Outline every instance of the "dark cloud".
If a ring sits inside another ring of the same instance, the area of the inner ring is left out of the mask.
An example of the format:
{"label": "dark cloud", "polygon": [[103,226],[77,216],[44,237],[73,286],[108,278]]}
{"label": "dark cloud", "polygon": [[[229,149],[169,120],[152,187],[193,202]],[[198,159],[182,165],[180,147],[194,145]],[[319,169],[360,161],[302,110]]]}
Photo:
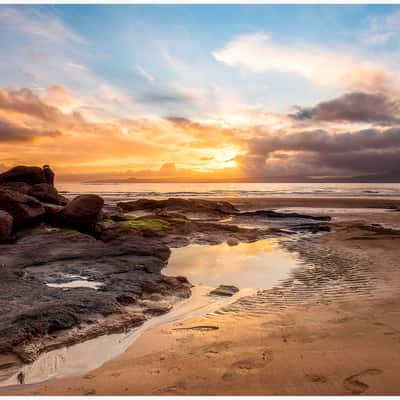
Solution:
{"label": "dark cloud", "polygon": [[60,135],[60,132],[56,130],[46,130],[32,129],[24,127],[17,126],[5,120],[0,119],[0,142],[14,142],[29,141],[42,136],[50,137],[54,137]]}
{"label": "dark cloud", "polygon": [[400,101],[389,99],[384,93],[374,93],[354,92],[345,94],[335,99],[319,103],[316,106],[308,108],[296,107],[298,111],[290,116],[299,120],[309,120],[339,122],[362,122],[386,124],[400,123]]}
{"label": "dark cloud", "polygon": [[300,175],[316,175],[329,174],[333,175],[382,174],[397,171],[400,180],[400,128],[391,128],[383,130],[373,129],[363,130],[352,133],[331,134],[323,130],[319,130],[281,134],[265,134],[261,136],[259,131],[257,137],[248,141],[248,153],[242,157],[238,161],[247,173],[259,176],[267,176],[272,174],[283,175],[293,174]]}
{"label": "dark cloud", "polygon": [[259,136],[249,141],[249,147],[251,152],[255,154],[267,154],[272,152],[281,150],[286,151],[306,151],[327,153],[356,151],[368,149],[385,149],[395,147],[400,147],[400,128],[392,128],[384,130],[370,129],[349,133],[331,134],[324,130],[317,130],[291,133],[287,134],[278,134],[266,135],[262,137]]}
{"label": "dark cloud", "polygon": [[56,108],[43,103],[32,91],[26,88],[15,90],[6,90],[0,89],[0,109],[19,113],[39,118],[46,121],[53,122],[61,121],[63,118],[63,114]]}

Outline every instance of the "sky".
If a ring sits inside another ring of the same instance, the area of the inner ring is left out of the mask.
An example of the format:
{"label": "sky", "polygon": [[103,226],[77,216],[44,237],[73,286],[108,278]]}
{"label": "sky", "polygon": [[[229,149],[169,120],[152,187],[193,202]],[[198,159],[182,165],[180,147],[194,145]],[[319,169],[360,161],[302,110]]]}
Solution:
{"label": "sky", "polygon": [[389,5],[51,5],[0,5],[0,171],[16,165],[51,165],[60,178],[68,180],[144,178],[253,179],[323,179],[365,176],[400,178],[400,6]]}

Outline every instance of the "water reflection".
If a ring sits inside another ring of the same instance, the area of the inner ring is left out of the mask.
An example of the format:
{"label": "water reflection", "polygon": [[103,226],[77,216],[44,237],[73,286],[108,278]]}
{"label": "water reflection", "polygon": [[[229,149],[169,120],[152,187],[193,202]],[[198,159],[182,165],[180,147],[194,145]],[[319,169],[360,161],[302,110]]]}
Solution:
{"label": "water reflection", "polygon": [[225,243],[213,246],[191,245],[183,248],[173,249],[167,268],[163,270],[164,274],[173,276],[182,275],[188,278],[191,283],[210,287],[215,287],[221,284],[234,285],[241,289],[245,288],[264,289],[273,287],[278,281],[287,278],[289,272],[299,264],[297,254],[289,252],[280,246],[278,241],[274,239],[267,239],[251,243],[241,243],[236,246],[229,246]]}

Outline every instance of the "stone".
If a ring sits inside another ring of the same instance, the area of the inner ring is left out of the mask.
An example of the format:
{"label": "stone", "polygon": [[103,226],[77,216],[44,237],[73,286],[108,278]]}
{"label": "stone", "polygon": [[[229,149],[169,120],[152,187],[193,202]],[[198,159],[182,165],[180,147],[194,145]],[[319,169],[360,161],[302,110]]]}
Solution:
{"label": "stone", "polygon": [[33,166],[16,166],[5,172],[0,175],[0,182],[23,182],[32,185],[46,182],[42,168]]}
{"label": "stone", "polygon": [[14,219],[15,223],[24,223],[37,218],[45,214],[45,209],[39,201],[32,197],[18,192],[6,189],[0,189],[0,209],[8,212]]}
{"label": "stone", "polygon": [[230,297],[234,295],[235,293],[239,292],[239,289],[236,287],[232,285],[220,285],[215,289],[209,292],[209,295],[216,296],[223,296]]}
{"label": "stone", "polygon": [[233,237],[229,237],[226,242],[229,246],[237,246],[239,244],[239,240],[237,238]]}
{"label": "stone", "polygon": [[84,194],[76,197],[72,200],[64,207],[63,212],[64,223],[75,227],[84,229],[90,226],[94,226],[96,223],[101,213],[102,208],[104,204],[104,200],[100,196],[92,194]]}
{"label": "stone", "polygon": [[118,203],[118,205],[124,212],[128,212],[140,210],[150,210],[173,211],[197,213],[224,214],[236,214],[239,212],[231,203],[224,201],[216,201],[197,199],[170,198],[166,200],[138,199],[138,200]]}
{"label": "stone", "polygon": [[24,182],[11,182],[1,183],[0,181],[0,188],[3,189],[7,189],[11,190],[24,194],[28,194],[28,193],[31,188],[33,186]]}
{"label": "stone", "polygon": [[13,218],[8,212],[0,210],[0,242],[1,242],[7,239],[10,235],[12,231],[13,223]]}
{"label": "stone", "polygon": [[46,183],[42,183],[40,184],[36,184],[31,187],[27,194],[37,199],[42,202],[57,204],[59,204],[59,195],[56,189],[52,186]]}

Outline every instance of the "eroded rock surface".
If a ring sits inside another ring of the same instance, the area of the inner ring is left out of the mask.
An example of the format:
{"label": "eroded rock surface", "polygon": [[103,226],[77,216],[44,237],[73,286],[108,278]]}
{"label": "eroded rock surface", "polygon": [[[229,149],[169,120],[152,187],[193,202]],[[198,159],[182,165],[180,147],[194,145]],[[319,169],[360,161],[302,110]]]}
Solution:
{"label": "eroded rock surface", "polygon": [[124,212],[128,212],[140,210],[161,211],[174,211],[184,213],[198,213],[221,214],[232,214],[240,212],[233,205],[228,202],[222,201],[213,201],[198,199],[169,198],[165,200],[141,199],[133,201],[123,202],[118,203],[118,205]]}
{"label": "eroded rock surface", "polygon": [[221,285],[219,286],[211,291],[210,291],[209,295],[214,296],[223,296],[230,297],[234,295],[235,293],[239,292],[239,290],[236,286],[230,285]]}
{"label": "eroded rock surface", "polygon": [[0,242],[2,242],[8,238],[11,234],[13,225],[13,218],[8,212],[0,210]]}
{"label": "eroded rock surface", "polygon": [[31,185],[38,184],[46,182],[44,174],[42,168],[34,166],[17,166],[1,174],[0,175],[0,182],[23,182]]}
{"label": "eroded rock surface", "polygon": [[16,223],[24,223],[32,220],[37,218],[41,216],[45,213],[45,209],[39,201],[32,197],[12,190],[6,189],[2,189],[0,186],[0,209],[8,212],[14,219]]}

